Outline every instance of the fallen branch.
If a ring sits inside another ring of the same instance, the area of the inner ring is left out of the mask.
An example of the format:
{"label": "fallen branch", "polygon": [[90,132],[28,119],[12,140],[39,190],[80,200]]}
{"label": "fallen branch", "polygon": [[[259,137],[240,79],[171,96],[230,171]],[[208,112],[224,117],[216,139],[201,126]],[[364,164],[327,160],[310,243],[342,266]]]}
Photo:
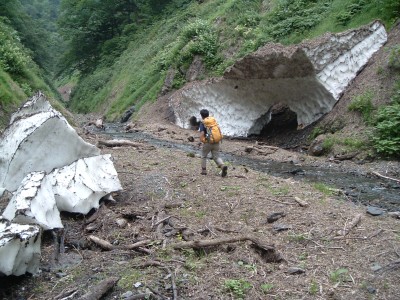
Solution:
{"label": "fallen branch", "polygon": [[345,236],[360,222],[361,218],[361,214],[357,214],[353,219],[348,225],[348,226],[338,232],[339,237],[335,237],[334,239],[339,239]]}
{"label": "fallen branch", "polygon": [[154,241],[150,240],[143,240],[133,244],[125,246],[117,246],[112,244],[105,240],[104,240],[92,235],[91,235],[87,238],[99,246],[104,250],[109,251],[117,249],[128,250],[133,250],[138,249],[142,251],[143,253],[143,249],[140,249],[141,247],[146,246],[152,243]]}
{"label": "fallen branch", "polygon": [[388,215],[391,217],[395,218],[400,219],[400,211],[396,211],[398,212],[388,212]]}
{"label": "fallen branch", "polygon": [[245,147],[245,152],[250,153],[254,150],[263,155],[267,155],[271,154],[275,152],[280,148],[276,147],[269,146],[263,146],[263,148],[266,148],[270,150],[274,150],[272,152],[270,151],[265,151],[259,148],[260,147],[251,146],[247,146],[249,147]]}
{"label": "fallen branch", "polygon": [[382,175],[380,173],[373,171],[372,170],[372,174],[373,174],[379,177],[395,181],[399,183],[400,183],[400,179],[397,179]]}
{"label": "fallen branch", "polygon": [[97,146],[116,147],[125,146],[129,146],[142,149],[149,150],[154,150],[155,148],[154,146],[142,144],[143,143],[139,143],[128,140],[106,140],[108,141],[103,140],[99,140],[97,143]]}
{"label": "fallen branch", "polygon": [[294,197],[294,200],[302,207],[308,207],[309,205],[308,203],[304,201],[297,197]]}
{"label": "fallen branch", "polygon": [[111,277],[102,281],[98,284],[90,289],[91,291],[86,294],[80,298],[78,299],[81,300],[97,300],[101,298],[118,282],[119,278],[115,277]]}
{"label": "fallen branch", "polygon": [[265,258],[267,262],[278,262],[283,260],[280,254],[276,252],[274,246],[264,244],[264,243],[255,237],[246,235],[234,237],[228,237],[210,240],[200,240],[184,242],[175,243],[170,245],[172,248],[176,249],[195,248],[193,249],[215,246],[230,243],[246,241],[250,241],[253,243],[253,247],[257,249],[255,250],[261,251],[261,255]]}

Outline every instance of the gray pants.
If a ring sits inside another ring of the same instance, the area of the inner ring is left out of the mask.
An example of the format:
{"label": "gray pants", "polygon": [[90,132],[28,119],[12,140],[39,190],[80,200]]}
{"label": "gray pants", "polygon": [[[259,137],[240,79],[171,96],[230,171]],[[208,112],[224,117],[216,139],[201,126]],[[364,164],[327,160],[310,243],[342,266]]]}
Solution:
{"label": "gray pants", "polygon": [[220,143],[216,143],[212,144],[208,143],[204,143],[202,149],[201,157],[202,159],[201,165],[202,169],[205,169],[206,167],[207,155],[211,152],[213,160],[215,161],[219,168],[220,167],[223,165],[223,161],[222,160],[219,156],[220,147]]}

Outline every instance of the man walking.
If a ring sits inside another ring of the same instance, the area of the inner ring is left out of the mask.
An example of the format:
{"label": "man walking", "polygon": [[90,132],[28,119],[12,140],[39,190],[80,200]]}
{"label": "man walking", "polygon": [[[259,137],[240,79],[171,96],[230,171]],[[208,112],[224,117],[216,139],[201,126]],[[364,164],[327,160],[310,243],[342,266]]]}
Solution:
{"label": "man walking", "polygon": [[215,118],[209,116],[209,111],[206,109],[202,109],[200,112],[202,119],[199,130],[200,130],[200,141],[202,142],[202,146],[201,159],[202,157],[201,165],[202,169],[201,174],[203,175],[207,175],[206,165],[207,159],[207,155],[211,152],[213,160],[214,160],[218,167],[222,169],[221,177],[225,177],[227,175],[227,171],[228,167],[224,165],[223,161],[219,156],[220,146],[223,136]]}

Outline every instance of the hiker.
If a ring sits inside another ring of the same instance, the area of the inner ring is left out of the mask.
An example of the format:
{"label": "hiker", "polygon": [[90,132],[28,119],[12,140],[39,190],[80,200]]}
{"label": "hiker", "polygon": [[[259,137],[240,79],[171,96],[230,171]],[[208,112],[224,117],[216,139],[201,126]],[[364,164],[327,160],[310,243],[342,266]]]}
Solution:
{"label": "hiker", "polygon": [[202,119],[199,130],[200,132],[200,141],[203,143],[201,157],[202,158],[201,165],[202,169],[201,174],[203,175],[207,175],[206,165],[208,152],[211,152],[213,160],[215,161],[217,165],[222,171],[221,176],[224,177],[227,175],[227,166],[225,166],[222,160],[219,156],[220,146],[223,136],[217,123],[215,118],[209,116],[209,111],[206,109],[202,109],[200,112]]}

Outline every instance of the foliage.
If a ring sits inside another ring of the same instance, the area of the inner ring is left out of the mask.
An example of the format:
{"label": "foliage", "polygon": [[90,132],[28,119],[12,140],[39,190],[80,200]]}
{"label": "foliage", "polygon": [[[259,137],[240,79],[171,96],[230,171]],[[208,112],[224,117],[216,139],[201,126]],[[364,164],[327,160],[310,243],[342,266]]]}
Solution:
{"label": "foliage", "polygon": [[373,138],[374,146],[377,152],[386,156],[400,157],[400,102],[390,105],[386,106],[379,109],[377,115],[375,127],[375,133]]}
{"label": "foliage", "polygon": [[316,295],[319,290],[317,282],[316,283],[313,279],[313,281],[311,281],[309,289],[309,293],[312,295]]}
{"label": "foliage", "polygon": [[17,32],[5,24],[0,20],[0,67],[4,70],[10,73],[15,74],[19,74],[23,73],[24,68],[28,62],[29,58],[23,50]]}
{"label": "foliage", "polygon": [[349,281],[349,273],[348,269],[344,268],[340,268],[336,270],[331,272],[330,275],[330,280],[334,283],[339,283],[347,281]]}
{"label": "foliage", "polygon": [[357,111],[361,113],[363,119],[367,124],[371,124],[372,120],[372,112],[374,111],[374,107],[372,103],[373,95],[373,93],[367,90],[364,94],[358,95],[354,98],[348,107],[349,111]]}
{"label": "foliage", "polygon": [[330,1],[292,0],[279,1],[275,8],[264,21],[264,28],[266,33],[275,41],[277,41],[292,34],[302,34],[306,31],[311,29],[317,25],[322,20],[329,9]]}
{"label": "foliage", "polygon": [[242,299],[244,298],[246,293],[252,286],[249,282],[242,279],[226,279],[224,283],[225,288],[230,292],[232,292],[236,298]]}
{"label": "foliage", "polygon": [[400,45],[397,45],[392,48],[389,56],[389,60],[388,64],[390,68],[396,70],[400,70]]}
{"label": "foliage", "polygon": [[345,11],[341,12],[336,15],[336,22],[340,25],[344,26],[348,24],[353,17],[362,10],[364,5],[366,4],[366,0],[353,0],[351,3],[347,4]]}
{"label": "foliage", "polygon": [[273,289],[274,285],[269,283],[266,283],[261,285],[261,290],[266,294],[268,293]]}

